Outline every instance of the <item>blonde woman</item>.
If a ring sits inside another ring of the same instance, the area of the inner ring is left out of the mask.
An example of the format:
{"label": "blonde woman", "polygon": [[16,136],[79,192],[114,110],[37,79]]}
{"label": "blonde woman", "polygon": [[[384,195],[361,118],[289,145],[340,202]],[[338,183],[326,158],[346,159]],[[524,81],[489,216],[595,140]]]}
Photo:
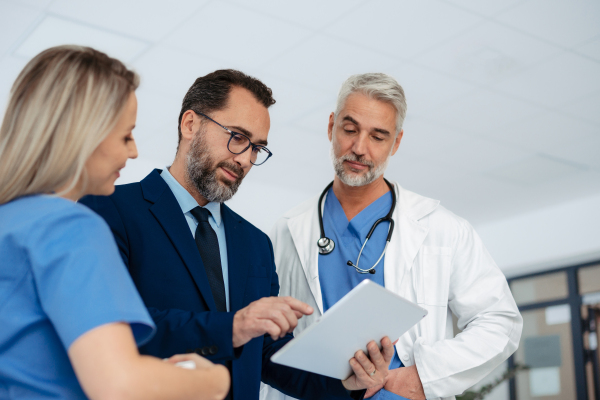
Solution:
{"label": "blonde woman", "polygon": [[[225,397],[229,388],[228,370],[194,354],[173,357],[167,362],[139,354],[136,346],[149,340],[155,328],[124,266],[109,228],[101,218],[87,208],[76,203],[77,199],[87,194],[108,195],[114,191],[114,183],[128,158],[138,157],[132,134],[136,119],[137,103],[135,92],[139,78],[118,61],[90,48],[71,46],[61,46],[46,50],[29,62],[14,83],[0,133],[0,398],[139,399],[215,399]],[[196,370],[181,369],[172,364],[181,361],[194,361]]]}

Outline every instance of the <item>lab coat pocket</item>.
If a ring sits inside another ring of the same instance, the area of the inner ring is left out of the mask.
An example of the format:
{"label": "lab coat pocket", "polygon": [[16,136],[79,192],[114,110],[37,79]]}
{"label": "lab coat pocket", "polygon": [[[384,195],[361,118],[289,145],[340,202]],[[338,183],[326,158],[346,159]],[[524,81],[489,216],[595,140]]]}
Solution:
{"label": "lab coat pocket", "polygon": [[434,306],[447,306],[448,300],[449,281],[451,269],[451,261],[452,249],[448,247],[423,246],[419,252],[414,269],[415,284],[417,303]]}

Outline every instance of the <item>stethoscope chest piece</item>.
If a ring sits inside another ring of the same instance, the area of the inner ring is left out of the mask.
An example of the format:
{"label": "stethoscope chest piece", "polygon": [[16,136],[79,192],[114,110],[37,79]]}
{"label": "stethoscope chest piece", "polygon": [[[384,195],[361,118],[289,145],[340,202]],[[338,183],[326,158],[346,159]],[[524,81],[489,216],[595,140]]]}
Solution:
{"label": "stethoscope chest piece", "polygon": [[318,240],[317,245],[318,243],[318,249],[319,253],[324,255],[329,254],[334,250],[335,246],[335,245],[334,241],[326,237],[322,237]]}
{"label": "stethoscope chest piece", "polygon": [[[384,179],[385,182],[388,186],[392,196],[392,203],[388,214],[383,218],[378,219],[371,228],[361,248],[355,265],[352,261],[347,261],[347,265],[353,267],[359,274],[375,274],[375,268],[383,258],[385,254],[393,233],[394,227],[394,221],[392,218],[396,203],[396,199],[395,188],[388,181]],[[388,232],[384,249],[376,263],[371,267],[367,269],[363,269],[359,267],[359,262],[363,251],[368,241],[378,225],[384,221],[389,222]],[[334,182],[331,182],[322,193],[319,199],[318,206],[318,211],[319,225],[321,237],[317,242],[319,254],[324,255],[330,254],[335,249],[335,242],[325,236],[323,222],[323,208],[322,204],[324,196],[332,186]]]}

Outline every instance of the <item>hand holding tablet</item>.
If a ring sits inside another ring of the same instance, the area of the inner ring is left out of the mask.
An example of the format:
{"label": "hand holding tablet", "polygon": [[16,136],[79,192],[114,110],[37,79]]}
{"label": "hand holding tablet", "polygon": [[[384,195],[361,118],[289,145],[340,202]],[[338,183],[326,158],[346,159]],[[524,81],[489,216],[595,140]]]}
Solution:
{"label": "hand holding tablet", "polygon": [[[369,280],[365,280],[346,295],[311,325],[272,356],[271,360],[276,363],[344,380],[348,379],[355,372],[348,360],[353,359],[358,349],[368,353],[366,344],[386,337],[396,340],[428,314],[426,310]],[[368,365],[360,368],[372,373]]]}

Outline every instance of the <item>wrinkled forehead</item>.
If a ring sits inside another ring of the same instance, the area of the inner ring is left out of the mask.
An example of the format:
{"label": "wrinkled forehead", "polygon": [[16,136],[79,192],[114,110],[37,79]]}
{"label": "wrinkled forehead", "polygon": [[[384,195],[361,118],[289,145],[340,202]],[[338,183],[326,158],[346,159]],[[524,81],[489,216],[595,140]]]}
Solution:
{"label": "wrinkled forehead", "polygon": [[397,111],[392,103],[368,95],[361,92],[354,92],[347,97],[342,107],[335,115],[335,123],[338,124],[347,121],[351,122],[366,128],[379,128],[394,131],[396,130]]}

